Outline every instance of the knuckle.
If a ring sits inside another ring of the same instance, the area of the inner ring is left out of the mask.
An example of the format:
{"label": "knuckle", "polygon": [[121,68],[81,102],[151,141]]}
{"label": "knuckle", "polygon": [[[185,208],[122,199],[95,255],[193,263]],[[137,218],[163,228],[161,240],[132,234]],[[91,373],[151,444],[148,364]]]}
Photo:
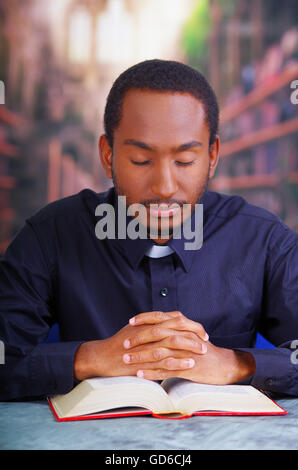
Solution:
{"label": "knuckle", "polygon": [[173,358],[168,358],[164,360],[164,366],[168,369],[172,369],[174,365],[175,361]]}
{"label": "knuckle", "polygon": [[155,315],[156,319],[156,320],[160,321],[164,320],[164,312],[160,311],[157,311]]}
{"label": "knuckle", "polygon": [[134,335],[134,336],[130,338],[130,342],[131,346],[132,346],[140,344],[140,338],[138,334]]}
{"label": "knuckle", "polygon": [[181,311],[176,311],[174,312],[175,316],[180,317],[178,318],[184,317],[184,316]]}
{"label": "knuckle", "polygon": [[177,347],[181,346],[182,340],[181,336],[177,335],[173,335],[172,337],[171,335],[171,344],[173,347]]}
{"label": "knuckle", "polygon": [[151,330],[151,335],[152,333],[153,338],[159,338],[161,333],[160,332],[160,328],[158,326],[154,326]]}
{"label": "knuckle", "polygon": [[181,328],[182,327],[186,326],[187,322],[187,321],[186,317],[182,316],[180,317],[178,317],[178,324]]}
{"label": "knuckle", "polygon": [[194,339],[192,338],[188,338],[188,342],[187,340],[189,347],[194,348],[197,350],[199,345],[200,345],[200,343]]}
{"label": "knuckle", "polygon": [[131,357],[133,362],[141,362],[142,358],[142,355],[139,353],[134,353]]}
{"label": "knuckle", "polygon": [[198,341],[198,338],[196,334],[192,332],[189,332],[187,335],[188,339],[194,342],[195,343],[199,342]]}
{"label": "knuckle", "polygon": [[157,361],[162,359],[163,357],[163,353],[161,349],[155,349],[152,354],[153,358],[153,359]]}
{"label": "knuckle", "polygon": [[158,370],[157,373],[158,379],[163,379],[167,378],[167,372],[163,370]]}
{"label": "knuckle", "polygon": [[202,324],[198,323],[197,326],[199,333],[204,335],[206,333],[205,329]]}

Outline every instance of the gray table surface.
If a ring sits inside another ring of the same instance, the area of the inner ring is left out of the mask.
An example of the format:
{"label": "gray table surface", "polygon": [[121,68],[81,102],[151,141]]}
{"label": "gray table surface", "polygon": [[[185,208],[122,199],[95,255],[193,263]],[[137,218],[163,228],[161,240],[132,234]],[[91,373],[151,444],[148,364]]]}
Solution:
{"label": "gray table surface", "polygon": [[87,450],[91,449],[122,450],[126,449],[145,450],[191,450],[195,449],[204,450],[266,450],[270,449],[279,450],[291,450],[298,449],[298,398],[289,397],[275,400],[278,404],[288,411],[288,415],[278,416],[198,416],[181,420],[166,420],[154,418],[150,416],[106,419],[68,422],[57,422],[54,417],[46,401],[26,402],[0,402],[0,449],[7,450],[24,450],[66,449]]}

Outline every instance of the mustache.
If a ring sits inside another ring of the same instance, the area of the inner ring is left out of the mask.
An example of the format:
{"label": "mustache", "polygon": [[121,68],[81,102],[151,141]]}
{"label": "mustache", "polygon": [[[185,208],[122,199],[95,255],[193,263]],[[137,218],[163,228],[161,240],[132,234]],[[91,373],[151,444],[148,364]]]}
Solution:
{"label": "mustache", "polygon": [[139,203],[147,207],[154,204],[155,205],[159,205],[164,204],[168,206],[174,205],[175,204],[180,206],[181,207],[184,205],[182,204],[187,204],[187,201],[183,201],[173,200],[174,199],[168,200],[157,199],[153,200],[144,200]]}

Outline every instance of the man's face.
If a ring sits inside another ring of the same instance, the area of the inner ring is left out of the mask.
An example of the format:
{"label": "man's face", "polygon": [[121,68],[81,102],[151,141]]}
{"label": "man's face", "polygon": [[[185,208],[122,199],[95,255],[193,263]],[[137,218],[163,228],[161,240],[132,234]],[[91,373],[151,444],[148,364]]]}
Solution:
{"label": "man's face", "polygon": [[[181,224],[184,216],[182,205],[189,204],[192,210],[202,197],[207,186],[208,179],[213,176],[218,161],[218,139],[210,150],[209,145],[210,132],[206,123],[204,109],[202,103],[190,94],[171,92],[161,92],[149,90],[130,90],[125,96],[123,104],[121,121],[114,133],[113,151],[109,145],[104,135],[100,138],[100,150],[102,162],[108,177],[113,179],[114,184],[117,194],[126,196],[127,206],[138,203],[147,207],[147,227],[160,228],[161,221],[167,219],[171,231],[177,224]],[[175,211],[169,211],[168,207],[174,203],[182,208],[175,215]],[[150,210],[150,204],[158,205],[157,210]],[[164,243],[166,239],[155,239],[160,243]]]}

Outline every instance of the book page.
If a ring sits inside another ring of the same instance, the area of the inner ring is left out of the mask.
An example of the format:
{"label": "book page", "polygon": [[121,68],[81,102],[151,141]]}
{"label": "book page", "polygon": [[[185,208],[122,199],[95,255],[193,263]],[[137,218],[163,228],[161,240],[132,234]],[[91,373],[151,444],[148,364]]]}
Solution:
{"label": "book page", "polygon": [[[139,407],[121,407],[117,408],[107,409],[106,410],[99,412],[91,413],[87,416],[97,415],[95,416],[99,416],[112,415],[110,416],[117,415],[136,414],[144,413],[148,414],[149,410],[145,408]],[[151,410],[150,413],[151,415]]]}
{"label": "book page", "polygon": [[208,395],[212,394],[229,395],[233,394],[238,395],[255,395],[261,393],[257,391],[257,390],[250,386],[236,385],[222,385],[224,386],[216,385],[200,384],[185,379],[175,378],[171,378],[162,382],[162,386],[168,394],[173,402],[176,404],[182,399],[187,396],[200,394],[201,395],[207,394]]}
{"label": "book page", "polygon": [[174,378],[166,380],[162,384],[163,388],[166,390],[177,410],[191,413],[198,411],[222,411],[239,413],[243,412],[248,413],[252,412],[262,413],[279,412],[282,410],[276,404],[263,393],[251,386],[247,385],[218,385],[198,384],[185,379]]}
{"label": "book page", "polygon": [[68,417],[94,413],[121,407],[138,407],[145,408],[154,412],[173,412],[172,404],[165,390],[156,382],[132,376],[123,376],[121,377],[97,377],[85,380],[76,386],[73,390],[66,394],[53,397],[51,401],[56,410],[59,417]]}
{"label": "book page", "polygon": [[108,387],[117,385],[128,385],[137,386],[142,384],[152,388],[160,391],[161,387],[158,382],[148,380],[144,379],[134,376],[119,376],[115,377],[95,377],[90,379],[86,379],[85,382],[89,384],[94,389],[101,387]]}

